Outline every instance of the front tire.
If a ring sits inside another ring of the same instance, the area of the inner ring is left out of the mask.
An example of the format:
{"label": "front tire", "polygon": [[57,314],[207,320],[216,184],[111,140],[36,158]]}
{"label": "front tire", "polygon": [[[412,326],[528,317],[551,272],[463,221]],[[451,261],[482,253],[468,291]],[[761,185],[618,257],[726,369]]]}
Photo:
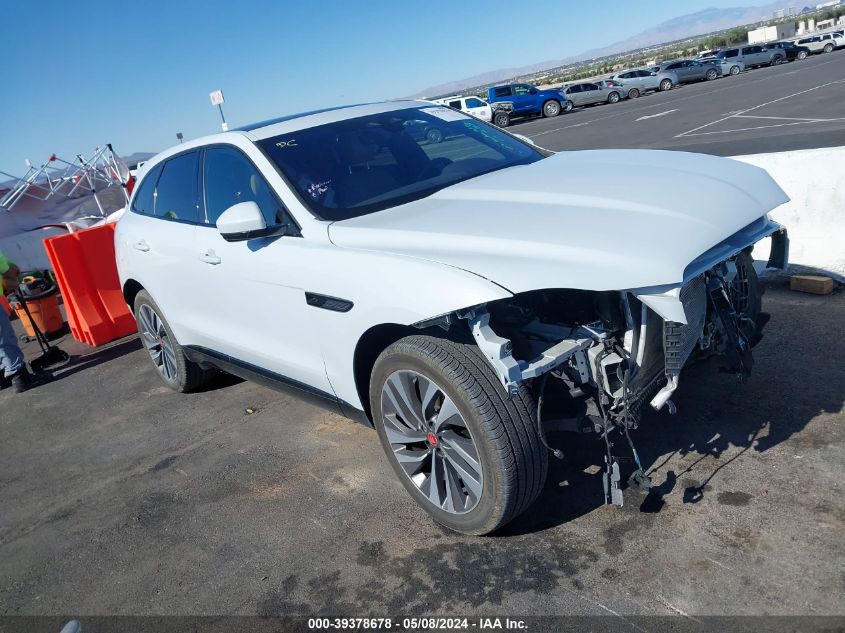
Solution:
{"label": "front tire", "polygon": [[548,465],[548,456],[536,432],[534,399],[524,384],[517,395],[509,399],[492,368],[473,343],[462,343],[434,337],[414,335],[402,339],[387,348],[376,361],[370,382],[370,403],[376,428],[391,465],[407,491],[438,523],[463,534],[478,535],[488,534],[512,520],[532,503],[544,486]]}
{"label": "front tire", "polygon": [[735,65],[730,68],[730,74],[735,76],[739,74],[740,70],[739,66]]}
{"label": "front tire", "polygon": [[661,81],[659,87],[660,91],[665,91],[669,90],[673,87],[673,83],[670,79],[666,78]]}
{"label": "front tire", "polygon": [[770,65],[779,65],[783,62],[784,58],[780,55],[775,55],[772,60]]}
{"label": "front tire", "polygon": [[708,69],[710,70],[706,71],[705,78],[707,81],[711,81],[716,79],[718,75],[717,71],[714,69]]}
{"label": "front tire", "polygon": [[181,346],[177,341],[161,310],[151,297],[145,290],[140,290],[136,296],[133,307],[141,341],[148,352],[159,376],[166,385],[177,392],[189,392],[199,387],[209,380],[216,372],[212,369],[205,369],[187,359]]}
{"label": "front tire", "polygon": [[549,100],[543,104],[543,117],[555,117],[559,115],[561,110],[561,107],[559,102],[553,100]]}
{"label": "front tire", "polygon": [[629,90],[628,94],[628,98],[633,99],[639,98],[640,94],[639,89],[633,88]]}

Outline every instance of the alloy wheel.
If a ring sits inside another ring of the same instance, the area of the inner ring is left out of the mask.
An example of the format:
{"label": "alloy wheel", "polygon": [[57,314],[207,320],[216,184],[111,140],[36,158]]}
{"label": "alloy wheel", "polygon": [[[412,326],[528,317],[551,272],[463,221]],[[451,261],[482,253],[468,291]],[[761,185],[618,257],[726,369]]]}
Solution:
{"label": "alloy wheel", "polygon": [[177,369],[176,356],[173,345],[161,319],[151,306],[144,304],[139,308],[139,322],[142,341],[159,373],[169,382],[175,382],[177,375]]}
{"label": "alloy wheel", "polygon": [[412,370],[397,370],[388,376],[382,388],[381,403],[383,427],[394,458],[409,479],[433,505],[448,513],[461,514],[471,511],[478,504],[483,488],[482,467],[478,449],[472,437],[466,422],[453,401],[435,381]]}

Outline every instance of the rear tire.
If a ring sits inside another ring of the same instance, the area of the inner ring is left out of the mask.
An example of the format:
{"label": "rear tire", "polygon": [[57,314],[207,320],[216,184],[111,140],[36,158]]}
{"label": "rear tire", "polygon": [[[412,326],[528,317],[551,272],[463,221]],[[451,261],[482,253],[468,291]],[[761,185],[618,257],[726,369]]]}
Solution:
{"label": "rear tire", "polygon": [[614,91],[609,94],[607,98],[607,103],[612,104],[619,102],[621,97],[619,93]]}
{"label": "rear tire", "polygon": [[783,56],[779,55],[775,55],[772,60],[770,64],[771,65],[780,65],[783,61],[784,60]]}
{"label": "rear tire", "polygon": [[550,100],[544,103],[542,111],[544,117],[555,117],[559,115],[561,111],[561,106],[559,102],[552,100]]}
{"label": "rear tire", "polygon": [[714,69],[710,69],[706,71],[705,75],[705,79],[709,81],[715,80],[717,78],[718,74],[716,70]]}
{"label": "rear tire", "polygon": [[[402,339],[387,348],[376,360],[370,382],[370,403],[377,432],[393,469],[408,492],[438,523],[463,534],[484,535],[502,527],[526,509],[540,493],[546,479],[548,456],[536,432],[534,399],[524,383],[513,399],[508,399],[494,371],[475,345],[427,336],[414,335]],[[461,445],[478,460],[455,463],[454,448]],[[438,416],[448,408],[446,419],[458,422],[451,425]],[[444,475],[446,482],[441,486],[432,487]],[[451,436],[436,435],[432,443],[431,434],[451,432]],[[401,394],[410,394],[397,408]],[[472,462],[479,467],[466,470]],[[477,497],[472,498],[471,491],[478,491]]]}
{"label": "rear tire", "polygon": [[567,113],[571,111],[573,111],[572,110],[574,106],[572,102],[568,100],[563,104],[563,111]]}
{"label": "rear tire", "polygon": [[829,43],[824,46],[823,51],[825,53],[829,53],[833,51],[834,47],[833,43]]}
{"label": "rear tire", "polygon": [[673,86],[673,82],[670,79],[666,78],[661,81],[659,86],[659,90],[662,91],[670,90]]}
{"label": "rear tire", "polygon": [[797,56],[798,61],[799,60],[803,60],[806,59],[807,56],[807,52],[805,51],[800,51]]}
{"label": "rear tire", "polygon": [[738,75],[740,72],[740,67],[736,65],[735,65],[730,68],[730,75]]}
{"label": "rear tire", "polygon": [[640,93],[638,89],[634,88],[632,88],[628,93],[628,98],[633,99],[637,99],[640,95]]}
{"label": "rear tire", "polygon": [[504,128],[509,126],[510,122],[510,116],[507,112],[501,111],[503,112],[495,112],[493,119],[493,123],[500,128]]}
{"label": "rear tire", "polygon": [[136,296],[133,307],[141,341],[148,352],[159,376],[166,385],[177,392],[187,392],[197,389],[215,375],[216,370],[203,368],[187,359],[181,346],[177,341],[161,310],[151,297],[145,290],[140,290]]}

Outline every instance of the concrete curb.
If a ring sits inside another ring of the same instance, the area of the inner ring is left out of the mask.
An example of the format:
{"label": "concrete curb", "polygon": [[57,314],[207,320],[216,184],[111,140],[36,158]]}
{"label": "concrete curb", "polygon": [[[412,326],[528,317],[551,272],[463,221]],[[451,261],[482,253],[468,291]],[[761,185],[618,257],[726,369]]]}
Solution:
{"label": "concrete curb", "polygon": [[[845,283],[845,146],[732,157],[733,159],[764,168],[789,196],[791,201],[774,210],[770,215],[788,229],[790,240],[790,270],[820,270]],[[764,240],[755,249],[753,255],[756,260],[765,260],[768,256],[769,240]]]}

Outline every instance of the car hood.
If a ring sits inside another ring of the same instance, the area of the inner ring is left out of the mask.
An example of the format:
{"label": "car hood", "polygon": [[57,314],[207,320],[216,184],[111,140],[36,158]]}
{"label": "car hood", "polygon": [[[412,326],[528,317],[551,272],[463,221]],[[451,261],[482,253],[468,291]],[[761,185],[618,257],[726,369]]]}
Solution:
{"label": "car hood", "polygon": [[330,224],[329,235],[333,243],[342,247],[383,252],[425,259],[473,272],[514,292],[545,288],[573,288],[597,290],[632,289],[683,282],[687,267],[709,250],[733,235],[764,217],[768,211],[789,200],[765,170],[733,160],[683,152],[644,150],[597,150],[560,153],[529,165],[512,167],[455,184],[425,198],[371,214]]}

